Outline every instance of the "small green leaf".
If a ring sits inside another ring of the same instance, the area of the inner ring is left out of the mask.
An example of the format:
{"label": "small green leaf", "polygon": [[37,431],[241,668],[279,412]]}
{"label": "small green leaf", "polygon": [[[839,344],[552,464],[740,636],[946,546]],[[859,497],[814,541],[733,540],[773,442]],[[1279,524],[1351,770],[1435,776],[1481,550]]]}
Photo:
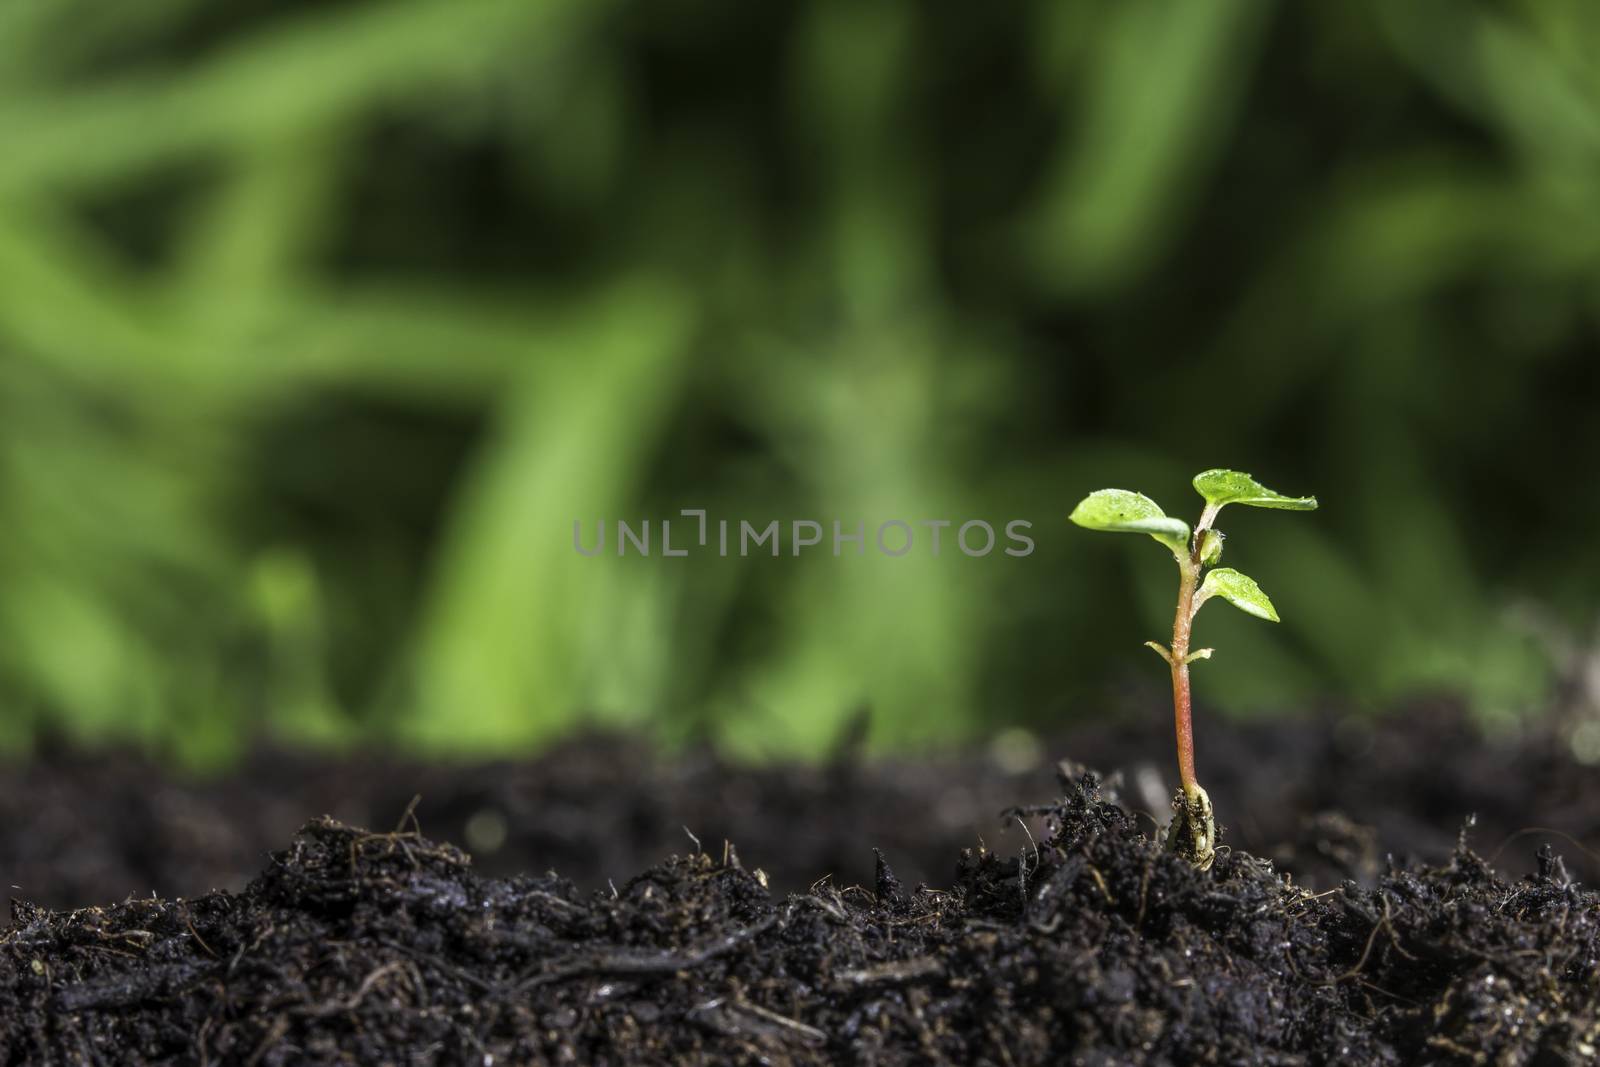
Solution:
{"label": "small green leaf", "polygon": [[1213,566],[1220,560],[1222,552],[1225,535],[1214,529],[1207,529],[1202,538],[1200,551],[1201,563],[1205,566]]}
{"label": "small green leaf", "polygon": [[1112,532],[1131,532],[1148,534],[1180,554],[1187,553],[1190,529],[1184,520],[1168,517],[1155,502],[1139,493],[1117,489],[1104,489],[1092,493],[1078,504],[1069,517],[1072,522],[1088,529]]}
{"label": "small green leaf", "polygon": [[1209,505],[1217,507],[1232,503],[1258,507],[1294,510],[1313,510],[1318,506],[1315,497],[1287,497],[1256,482],[1250,474],[1224,469],[1212,469],[1197,475],[1193,481],[1194,488],[1204,497]]}
{"label": "small green leaf", "polygon": [[1211,597],[1219,595],[1247,613],[1277,623],[1279,618],[1270,600],[1253,579],[1238,571],[1230,568],[1219,568],[1208,573],[1196,595],[1190,617]]}

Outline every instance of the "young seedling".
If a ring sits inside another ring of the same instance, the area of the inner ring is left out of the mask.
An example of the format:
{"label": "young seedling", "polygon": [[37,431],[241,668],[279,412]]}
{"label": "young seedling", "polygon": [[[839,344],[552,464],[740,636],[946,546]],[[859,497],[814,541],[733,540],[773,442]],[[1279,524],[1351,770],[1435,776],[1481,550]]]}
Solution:
{"label": "young seedling", "polygon": [[1253,579],[1234,569],[1214,568],[1221,556],[1224,536],[1214,525],[1220,509],[1229,504],[1292,510],[1312,510],[1318,506],[1314,497],[1288,497],[1261,486],[1249,474],[1216,468],[1197,475],[1192,484],[1207,503],[1193,530],[1182,520],[1166,516],[1160,507],[1140,493],[1117,489],[1104,489],[1090,494],[1076,506],[1069,519],[1091,530],[1148,534],[1172,551],[1181,573],[1170,648],[1154,641],[1145,642],[1169,664],[1172,680],[1181,789],[1174,803],[1176,815],[1167,836],[1168,847],[1185,855],[1200,869],[1209,869],[1215,856],[1216,832],[1211,802],[1195,775],[1189,666],[1195,661],[1212,657],[1212,648],[1189,649],[1194,616],[1209,599],[1219,596],[1249,614],[1274,622],[1280,619],[1270,600]]}

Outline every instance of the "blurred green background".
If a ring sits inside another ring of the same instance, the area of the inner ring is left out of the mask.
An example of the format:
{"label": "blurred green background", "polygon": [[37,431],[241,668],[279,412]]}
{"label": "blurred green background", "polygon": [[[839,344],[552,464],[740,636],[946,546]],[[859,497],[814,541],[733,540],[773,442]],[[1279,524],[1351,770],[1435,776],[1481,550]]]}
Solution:
{"label": "blurred green background", "polygon": [[[1229,513],[1229,562],[1260,579],[1286,620],[1275,629],[1218,607],[1200,619],[1199,640],[1220,650],[1195,676],[1202,706],[1271,713],[1327,705],[1381,710],[1416,690],[1458,690],[1491,717],[1541,713],[1597,630],[1600,436],[1600,6],[1589,0],[1293,4],[1246,0],[938,4],[818,0],[741,4],[680,0],[395,0],[356,2],[6,0],[0,22],[0,743],[23,753],[46,737],[139,744],[188,764],[214,764],[259,741],[473,753],[524,750],[588,724],[716,741],[740,755],[821,754],[864,706],[878,748],[960,743],[1012,722],[1046,730],[1076,717],[1164,706],[1161,667],[1139,643],[1168,631],[1174,571],[1157,546],[1079,532],[1064,516],[1089,489],[1136,487],[1191,519],[1190,474],[1220,464],[1324,502],[1317,514]],[[579,558],[571,523],[669,517],[694,506],[734,520],[1031,519],[1033,556]]]}

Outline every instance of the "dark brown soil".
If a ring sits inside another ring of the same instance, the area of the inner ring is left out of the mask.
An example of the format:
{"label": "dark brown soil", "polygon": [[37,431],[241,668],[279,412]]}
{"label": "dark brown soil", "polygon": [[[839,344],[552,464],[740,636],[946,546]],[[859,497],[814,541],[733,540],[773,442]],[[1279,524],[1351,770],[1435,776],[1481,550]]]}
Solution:
{"label": "dark brown soil", "polygon": [[459,850],[431,842],[411,827],[375,835],[322,818],[307,825],[243,892],[54,913],[18,903],[0,945],[0,1061],[7,1064],[168,1062],[225,1064],[534,1063],[645,1064],[1591,1063],[1600,1044],[1600,896],[1575,885],[1546,845],[1536,874],[1511,884],[1463,845],[1440,867],[1389,866],[1374,884],[1311,894],[1241,850],[1225,852],[1202,874],[1151,842],[1144,821],[1118,805],[1085,773],[1044,816],[1050,832],[1022,856],[964,851],[946,890],[908,887],[880,860],[870,889],[820,882],[805,892],[779,897],[732,853],[688,852],[610,889],[585,894],[557,876],[479,877]]}
{"label": "dark brown soil", "polygon": [[[213,888],[239,890],[311,814],[328,813],[351,825],[393,827],[414,795],[428,836],[466,848],[482,873],[506,875],[555,869],[584,889],[603,888],[691,846],[690,832],[712,852],[729,839],[784,892],[800,890],[827,873],[840,885],[871,881],[874,847],[885,851],[908,884],[949,885],[954,855],[979,842],[1011,855],[1028,843],[1017,824],[998,815],[1012,805],[1048,802],[1057,792],[1055,761],[1064,758],[1122,774],[1127,804],[1164,820],[1172,786],[1168,725],[1160,716],[1082,728],[1041,744],[1034,760],[996,760],[992,745],[945,758],[862,763],[846,754],[827,767],[731,767],[702,752],[661,758],[637,744],[613,738],[584,738],[531,761],[448,766],[259,753],[226,779],[185,781],[135,757],[51,752],[21,768],[0,767],[0,884],[26,900],[58,908],[101,904],[130,895],[191,896]],[[1449,703],[1415,704],[1380,722],[1302,716],[1246,726],[1209,717],[1199,738],[1201,771],[1231,845],[1271,859],[1313,889],[1330,888],[1351,875],[1370,885],[1388,853],[1447,861],[1464,818],[1475,814],[1474,844],[1514,876],[1532,871],[1531,846],[1548,841],[1562,847],[1574,877],[1600,883],[1600,798],[1597,771],[1574,760],[1569,746],[1553,731],[1486,739]]]}
{"label": "dark brown soil", "polygon": [[[1431,704],[1376,725],[1320,719],[1246,727],[1209,723],[1201,765],[1227,835],[1213,871],[1198,873],[1151,843],[1166,790],[1145,723],[1078,733],[1044,749],[1119,770],[1109,781],[982,752],[941,761],[862,764],[846,755],[827,768],[732,769],[706,756],[666,760],[618,740],[588,739],[531,763],[446,768],[260,756],[235,777],[210,783],[172,782],[135,760],[55,754],[0,780],[0,874],[20,898],[62,906],[125,901],[64,912],[16,901],[0,942],[0,1064],[601,1063],[1418,1063],[1595,1063],[1600,1039],[1600,897],[1574,880],[1596,877],[1594,776],[1555,732],[1486,740],[1447,705]],[[370,834],[325,817],[292,831],[316,809],[397,831]],[[1007,805],[1062,794],[1066,800],[1016,812]],[[476,862],[439,837],[476,843]]]}

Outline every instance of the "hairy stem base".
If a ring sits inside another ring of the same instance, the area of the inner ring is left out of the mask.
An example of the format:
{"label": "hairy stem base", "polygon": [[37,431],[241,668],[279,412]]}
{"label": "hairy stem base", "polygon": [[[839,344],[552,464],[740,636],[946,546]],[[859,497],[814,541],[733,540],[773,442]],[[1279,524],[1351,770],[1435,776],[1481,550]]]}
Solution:
{"label": "hairy stem base", "polygon": [[1196,783],[1191,786],[1187,785],[1176,793],[1173,803],[1174,818],[1168,829],[1165,842],[1167,849],[1181,855],[1200,870],[1209,870],[1214,861],[1217,835],[1211,803],[1205,790]]}

